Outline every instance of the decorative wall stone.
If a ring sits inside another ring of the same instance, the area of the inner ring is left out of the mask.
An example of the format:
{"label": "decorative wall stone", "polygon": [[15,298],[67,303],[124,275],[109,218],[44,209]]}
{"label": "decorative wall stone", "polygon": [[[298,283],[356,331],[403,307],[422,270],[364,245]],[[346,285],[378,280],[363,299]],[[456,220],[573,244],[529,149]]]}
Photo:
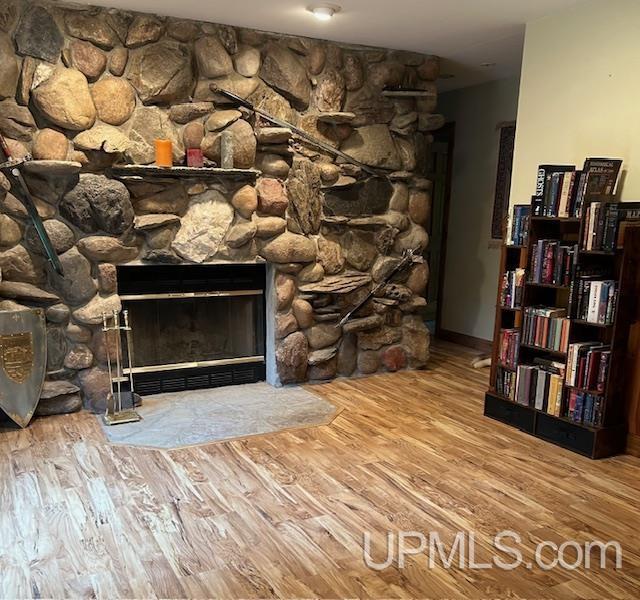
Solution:
{"label": "decorative wall stone", "polygon": [[2,74],[2,78],[0,78],[0,99],[15,96],[19,74],[18,62],[16,59],[11,41],[8,35],[4,33],[0,33],[0,71]]}
{"label": "decorative wall stone", "polygon": [[52,123],[65,129],[74,130],[83,130],[92,126],[96,118],[96,110],[89,89],[86,78],[80,71],[73,69],[58,68],[46,81],[37,87],[32,94],[35,104]]}
{"label": "decorative wall stone", "polygon": [[190,96],[194,85],[191,54],[187,46],[171,41],[164,41],[148,45],[131,51],[129,60],[128,77],[144,104],[154,104],[170,102]]}
{"label": "decorative wall stone", "polygon": [[63,42],[63,37],[55,21],[47,9],[41,6],[34,6],[23,12],[14,38],[18,53],[47,61],[54,64],[58,59]]}
{"label": "decorative wall stone", "polygon": [[197,263],[202,263],[213,258],[218,251],[233,220],[234,213],[233,208],[222,195],[213,189],[191,199],[190,206],[182,220],[180,229],[177,234],[172,246],[173,250],[184,259]]}
{"label": "decorative wall stone", "polygon": [[131,116],[135,108],[136,99],[134,90],[126,80],[115,77],[107,77],[94,84],[91,89],[91,93],[97,113],[98,118],[108,124],[117,126],[126,122]]}
{"label": "decorative wall stone", "polygon": [[276,349],[276,365],[280,380],[284,384],[300,382],[306,380],[308,349],[308,344],[307,339],[304,333],[299,331],[291,334],[284,338],[278,345]]}
{"label": "decorative wall stone", "polygon": [[311,87],[304,65],[294,53],[281,45],[271,42],[263,49],[263,62],[259,73],[264,81],[279,91],[297,107],[303,109],[308,107],[310,99]]}
{"label": "decorative wall stone", "polygon": [[208,78],[215,78],[224,76],[233,72],[233,64],[229,55],[217,36],[206,36],[199,39],[194,46],[196,60],[200,76]]}

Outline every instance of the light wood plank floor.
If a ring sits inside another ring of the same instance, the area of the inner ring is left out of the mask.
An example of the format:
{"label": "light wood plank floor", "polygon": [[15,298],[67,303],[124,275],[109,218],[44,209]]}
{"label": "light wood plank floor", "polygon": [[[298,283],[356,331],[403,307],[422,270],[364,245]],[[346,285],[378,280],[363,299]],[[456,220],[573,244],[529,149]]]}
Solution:
{"label": "light wood plank floor", "polygon": [[[95,417],[85,413],[37,420],[27,430],[0,433],[0,597],[195,597],[441,597],[578,598],[638,597],[640,586],[640,460],[626,456],[595,462],[554,447],[481,416],[488,371],[469,368],[470,353],[453,345],[439,344],[428,370],[337,381],[313,389],[344,409],[331,425],[240,441],[169,451],[145,450],[106,444]],[[403,570],[394,565],[380,572],[367,567],[362,559],[363,531],[374,531],[374,556],[381,557],[386,531],[437,531],[447,544],[461,530],[477,531],[479,561],[492,556],[488,539],[505,528],[521,534],[526,558],[540,540],[619,540],[624,551],[623,569],[565,570],[518,569],[512,571],[428,568],[425,554],[409,557]]]}

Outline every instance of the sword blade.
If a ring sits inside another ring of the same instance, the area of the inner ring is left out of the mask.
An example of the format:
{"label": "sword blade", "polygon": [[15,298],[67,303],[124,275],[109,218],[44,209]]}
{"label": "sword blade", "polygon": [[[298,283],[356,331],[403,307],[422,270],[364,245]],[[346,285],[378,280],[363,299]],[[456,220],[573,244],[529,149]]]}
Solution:
{"label": "sword blade", "polygon": [[242,98],[231,92],[212,84],[210,86],[211,90],[224,96],[236,103],[258,114],[277,126],[290,129],[297,136],[311,144],[329,153],[342,158],[353,165],[357,166],[370,175],[377,177],[382,177],[387,178],[388,174],[373,168],[363,163],[346,153],[312,136],[303,130],[288,122],[272,115],[257,107],[247,100]]}
{"label": "sword blade", "polygon": [[[38,237],[43,247],[46,256],[51,266],[60,276],[64,276],[63,268],[47,233],[32,196],[17,163],[1,169],[9,175],[9,180],[15,184],[11,186],[13,194],[21,200],[28,213]],[[12,156],[5,139],[0,132],[0,149],[4,155],[6,161],[12,162]]]}

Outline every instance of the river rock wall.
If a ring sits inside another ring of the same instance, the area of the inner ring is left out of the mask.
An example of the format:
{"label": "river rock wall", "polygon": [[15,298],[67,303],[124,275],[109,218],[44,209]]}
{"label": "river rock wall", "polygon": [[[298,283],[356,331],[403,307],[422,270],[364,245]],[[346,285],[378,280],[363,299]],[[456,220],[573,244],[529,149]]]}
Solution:
{"label": "river rock wall", "polygon": [[[0,7],[0,127],[16,157],[30,153],[35,160],[24,167],[27,180],[66,275],[63,279],[50,272],[23,204],[12,194],[7,179],[0,175],[0,310],[36,305],[46,309],[48,333],[48,375],[39,412],[43,414],[87,408],[101,411],[107,384],[105,340],[100,330],[101,312],[119,308],[115,264],[198,264],[222,261],[267,261],[272,267],[274,296],[270,332],[276,384],[424,367],[429,357],[429,337],[421,316],[428,279],[428,265],[416,264],[383,290],[351,323],[339,328],[338,318],[394,267],[404,249],[425,250],[431,206],[431,182],[423,176],[431,131],[444,122],[436,112],[435,80],[439,71],[437,57],[273,34],[222,25],[69,4],[2,0]],[[223,132],[233,140],[234,167],[259,170],[258,178],[174,179],[117,179],[110,169],[116,163],[149,164],[154,161],[154,138],[172,139],[175,163],[183,165],[186,148],[200,148],[211,164],[220,164]],[[385,174],[376,178],[237,107],[211,89],[211,84],[223,87]],[[382,88],[401,85],[431,92],[423,98],[388,98]]]}

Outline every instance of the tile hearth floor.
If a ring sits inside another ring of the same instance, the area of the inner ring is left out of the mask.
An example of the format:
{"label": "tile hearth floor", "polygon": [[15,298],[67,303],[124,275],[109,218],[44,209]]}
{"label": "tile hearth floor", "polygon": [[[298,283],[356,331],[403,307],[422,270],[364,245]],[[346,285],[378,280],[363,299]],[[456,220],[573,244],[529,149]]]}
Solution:
{"label": "tile hearth floor", "polygon": [[292,386],[276,388],[264,382],[219,388],[172,393],[144,397],[142,405],[136,410],[143,418],[139,422],[109,426],[103,425],[103,429],[109,442],[137,446],[170,449],[241,438],[327,424],[338,414],[337,407],[300,386]]}

